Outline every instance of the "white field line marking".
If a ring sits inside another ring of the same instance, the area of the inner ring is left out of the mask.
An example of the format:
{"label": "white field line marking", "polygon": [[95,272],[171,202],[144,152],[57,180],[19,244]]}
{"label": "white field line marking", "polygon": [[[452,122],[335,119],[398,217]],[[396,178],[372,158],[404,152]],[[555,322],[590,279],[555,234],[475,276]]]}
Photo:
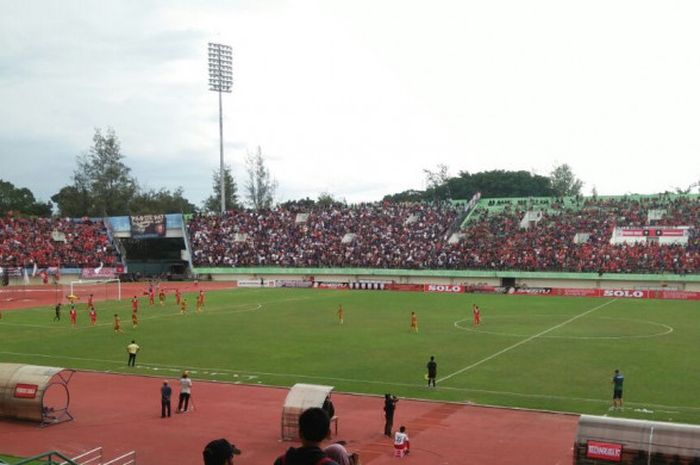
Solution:
{"label": "white field line marking", "polygon": [[[374,385],[378,385],[415,388],[424,387],[423,384],[390,382],[375,380],[368,380],[285,373],[275,373],[219,368],[187,367],[191,372],[195,371],[239,375],[267,376],[311,379],[321,381],[332,381]],[[609,399],[597,399],[540,394],[517,393],[519,392],[441,386],[439,390],[471,393],[475,393],[535,399],[546,399],[572,401],[609,405]],[[0,354],[46,358],[50,359],[88,361],[124,365],[124,360],[112,360],[40,354],[0,351]],[[678,409],[682,411],[700,412],[700,407],[676,406],[624,401],[629,406],[649,407],[659,409]],[[148,363],[138,363],[137,366],[163,368],[161,369],[171,368],[179,371],[183,369],[183,365],[175,365]],[[134,374],[132,370],[128,370],[130,374]]]}
{"label": "white field line marking", "polygon": [[[668,325],[660,323],[644,320],[634,319],[612,318],[602,317],[601,319],[615,321],[628,321],[663,327],[665,331],[652,334],[644,335],[607,336],[559,336],[553,335],[545,336],[545,338],[585,340],[610,340],[633,339],[652,338],[664,336],[673,332],[674,328]],[[453,322],[454,327],[461,330],[476,333],[490,334],[499,336],[514,337],[527,337],[526,335],[520,334],[492,331],[472,328],[459,324],[463,322],[469,323],[471,319],[466,318]],[[555,315],[538,315],[543,316],[551,317]]]}
{"label": "white field line marking", "polygon": [[511,350],[535,339],[559,328],[610,304],[617,301],[617,299],[612,300],[600,305],[573,317],[559,324],[538,333],[516,343],[491,355],[468,366],[458,370],[444,377],[438,379],[437,382],[442,382],[459,374],[476,367]]}

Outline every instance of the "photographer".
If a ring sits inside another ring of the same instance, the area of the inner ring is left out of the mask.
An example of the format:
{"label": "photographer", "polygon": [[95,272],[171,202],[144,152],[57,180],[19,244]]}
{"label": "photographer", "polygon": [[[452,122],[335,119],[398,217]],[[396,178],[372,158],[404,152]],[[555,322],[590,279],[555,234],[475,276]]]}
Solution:
{"label": "photographer", "polygon": [[385,396],[384,404],[385,422],[384,435],[388,437],[392,437],[392,431],[394,415],[397,402],[398,404],[399,399],[391,394],[387,393]]}

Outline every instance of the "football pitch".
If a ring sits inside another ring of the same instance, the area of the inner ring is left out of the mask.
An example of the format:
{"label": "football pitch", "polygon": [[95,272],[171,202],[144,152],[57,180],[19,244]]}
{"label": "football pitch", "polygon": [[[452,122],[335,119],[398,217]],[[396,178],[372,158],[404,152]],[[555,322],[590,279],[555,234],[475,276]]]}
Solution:
{"label": "football pitch", "polygon": [[[90,327],[85,304],[78,304],[78,328],[71,328],[66,309],[60,322],[53,322],[53,307],[3,312],[0,322],[0,361],[178,378],[183,369],[188,369],[194,380],[209,379],[223,382],[288,386],[298,383],[327,384],[339,391],[378,394],[390,393],[407,397],[700,424],[700,328],[697,302],[520,296],[285,289],[236,289],[207,292],[204,313],[194,313],[195,294],[185,294],[190,303],[187,315],[180,315],[171,294],[165,306],[150,305],[142,298],[139,327],[132,329],[130,300],[97,302],[98,326]],[[612,388],[610,381],[616,367],[625,375],[625,411],[610,411]],[[426,363],[432,354],[438,363],[437,389],[426,388]],[[127,367],[126,345],[134,338],[141,348],[135,369]],[[481,306],[481,326],[471,326],[471,303]],[[112,328],[112,314],[120,314],[124,334],[115,334]],[[409,331],[411,310],[417,312],[419,333]],[[340,303],[345,309],[345,323],[340,325],[335,311]]]}

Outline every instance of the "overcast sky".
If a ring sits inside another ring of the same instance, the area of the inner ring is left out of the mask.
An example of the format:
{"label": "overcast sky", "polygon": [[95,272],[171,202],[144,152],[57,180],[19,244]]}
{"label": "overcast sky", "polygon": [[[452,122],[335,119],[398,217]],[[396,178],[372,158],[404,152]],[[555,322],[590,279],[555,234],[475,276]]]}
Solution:
{"label": "overcast sky", "polygon": [[76,156],[87,151],[95,128],[113,127],[120,139],[127,164],[144,188],[184,188],[186,198],[198,204],[211,193],[211,175],[219,162],[217,93],[207,91],[207,42],[231,44],[234,56],[234,93],[224,95],[225,160],[232,165],[239,187],[244,181],[244,158],[259,145],[278,184],[278,201],[328,193],[351,202],[380,199],[385,194],[425,187],[423,171],[446,163],[451,173],[523,169],[547,176],[555,165],[569,163],[589,194],[594,185],[600,194],[655,193],[700,181],[700,1],[521,1],[246,0],[238,1],[59,1],[7,0],[0,16],[0,178],[31,190],[43,201],[71,182]]}

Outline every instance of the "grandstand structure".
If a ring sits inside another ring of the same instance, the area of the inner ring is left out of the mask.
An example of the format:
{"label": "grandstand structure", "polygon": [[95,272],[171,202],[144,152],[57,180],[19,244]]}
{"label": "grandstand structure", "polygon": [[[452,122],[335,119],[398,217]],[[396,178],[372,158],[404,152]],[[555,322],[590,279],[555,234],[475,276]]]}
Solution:
{"label": "grandstand structure", "polygon": [[349,206],[305,207],[296,205],[264,211],[230,211],[222,215],[184,215],[178,214],[112,217],[101,219],[33,219],[9,217],[0,219],[0,265],[4,279],[30,280],[48,276],[90,279],[153,277],[185,278],[197,276],[220,280],[273,280],[294,277],[349,284],[363,282],[508,287],[619,288],[700,291],[700,200],[697,195],[663,194],[653,195],[545,198],[474,199],[439,203],[378,203]]}

